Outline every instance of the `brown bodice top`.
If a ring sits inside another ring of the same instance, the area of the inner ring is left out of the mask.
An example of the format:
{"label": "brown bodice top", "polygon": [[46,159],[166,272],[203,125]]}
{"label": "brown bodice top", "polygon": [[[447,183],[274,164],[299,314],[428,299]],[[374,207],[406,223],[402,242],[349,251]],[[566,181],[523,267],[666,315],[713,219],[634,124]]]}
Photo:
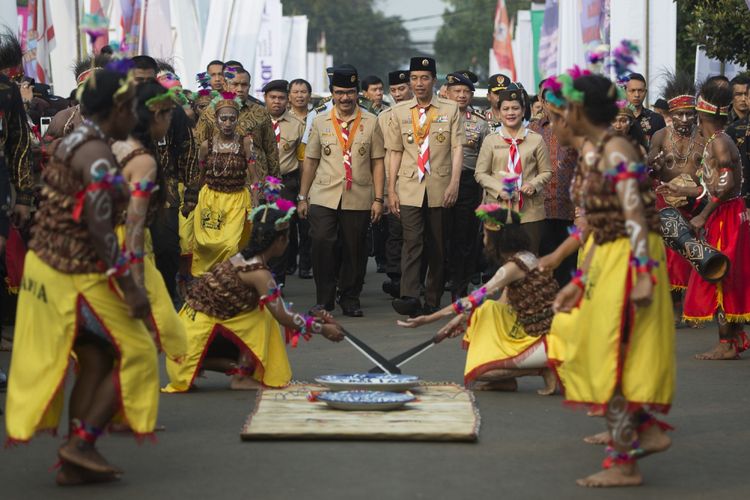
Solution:
{"label": "brown bodice top", "polygon": [[208,154],[205,167],[205,182],[208,187],[214,190],[222,192],[236,192],[242,190],[246,185],[248,177],[248,167],[243,144],[241,138],[238,143],[236,151],[228,152],[218,152],[215,148],[213,138],[209,138],[208,143]]}
{"label": "brown bodice top", "polygon": [[[94,249],[83,211],[79,209],[80,217],[77,221],[74,213],[86,188],[83,177],[73,169],[70,162],[76,150],[89,141],[106,139],[95,127],[83,124],[61,140],[42,175],[44,183],[41,202],[35,216],[35,222],[32,228],[29,249],[35,252],[46,263],[62,273],[89,273],[106,271],[106,266],[100,260]],[[127,199],[127,191],[120,189],[112,189],[114,207],[109,207],[114,224]],[[114,168],[119,170],[119,166],[115,163]]]}
{"label": "brown bodice top", "polygon": [[187,294],[186,302],[193,310],[224,320],[231,318],[243,312],[251,311],[257,307],[260,297],[254,289],[243,282],[239,276],[239,272],[249,272],[261,269],[269,269],[264,265],[260,263],[235,266],[230,259],[221,263],[195,280],[191,285]]}

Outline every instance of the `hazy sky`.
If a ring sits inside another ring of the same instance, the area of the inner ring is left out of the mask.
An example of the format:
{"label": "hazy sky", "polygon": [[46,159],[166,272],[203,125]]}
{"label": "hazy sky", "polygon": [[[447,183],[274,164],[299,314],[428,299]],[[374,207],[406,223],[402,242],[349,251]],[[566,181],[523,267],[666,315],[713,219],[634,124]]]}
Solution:
{"label": "hazy sky", "polygon": [[441,0],[377,0],[377,5],[381,11],[388,15],[399,16],[405,21],[418,17],[435,16],[430,18],[411,22],[405,22],[405,26],[411,31],[411,39],[415,42],[429,42],[429,45],[418,43],[418,48],[427,52],[432,52],[432,42],[434,42],[435,34],[442,24],[442,14],[446,7],[445,3]]}

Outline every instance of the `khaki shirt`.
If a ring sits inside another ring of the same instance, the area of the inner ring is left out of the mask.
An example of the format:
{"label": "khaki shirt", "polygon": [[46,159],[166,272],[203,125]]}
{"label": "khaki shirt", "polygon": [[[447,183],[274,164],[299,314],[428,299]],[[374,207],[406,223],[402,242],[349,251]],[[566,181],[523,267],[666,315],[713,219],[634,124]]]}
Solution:
{"label": "khaki shirt", "polygon": [[488,123],[482,114],[469,107],[464,114],[464,119],[465,131],[467,142],[463,148],[463,168],[474,171],[480,149],[485,138],[491,133],[489,127]]}
{"label": "khaki shirt", "polygon": [[293,172],[299,168],[299,162],[304,159],[304,147],[302,144],[302,136],[304,132],[305,123],[287,110],[277,121],[279,125],[280,133],[280,138],[278,144],[280,172],[282,176]]}
{"label": "khaki shirt", "polygon": [[[320,160],[309,194],[310,203],[332,209],[340,208],[346,210],[370,210],[374,199],[374,189],[371,160],[385,157],[384,138],[376,117],[370,113],[360,110],[362,114],[359,129],[355,135],[351,150],[352,162],[352,185],[350,190],[346,190],[345,173],[342,149],[332,123],[332,116],[336,108],[316,116],[313,122],[305,152],[306,157]],[[349,123],[354,122],[354,117]]]}
{"label": "khaki shirt", "polygon": [[[536,190],[533,195],[523,195],[522,223],[539,221],[545,218],[544,200],[545,196],[545,186],[552,176],[551,164],[547,147],[541,135],[530,130],[524,140],[519,144],[522,172],[522,184],[531,184]],[[491,134],[485,140],[482,146],[476,163],[475,178],[484,189],[486,202],[497,202],[501,200],[500,194],[503,190],[503,178],[516,176],[508,171],[509,146],[500,134]]]}
{"label": "khaki shirt", "polygon": [[435,108],[436,114],[430,126],[429,138],[430,166],[431,173],[419,182],[417,160],[419,149],[412,124],[412,109],[418,105],[415,97],[391,107],[391,116],[385,143],[388,150],[404,152],[398,172],[397,191],[401,205],[418,207],[422,207],[426,193],[429,208],[442,206],[445,191],[450,183],[452,167],[452,149],[466,143],[463,121],[456,102],[433,96],[428,114]]}
{"label": "khaki shirt", "polygon": [[[266,108],[252,102],[247,102],[240,111],[237,130],[240,137],[252,135],[256,162],[255,167],[260,179],[270,176],[279,177],[279,157],[270,116]],[[202,114],[196,126],[195,139],[199,147],[204,141],[213,136],[216,130],[216,122],[215,111],[211,105]]]}

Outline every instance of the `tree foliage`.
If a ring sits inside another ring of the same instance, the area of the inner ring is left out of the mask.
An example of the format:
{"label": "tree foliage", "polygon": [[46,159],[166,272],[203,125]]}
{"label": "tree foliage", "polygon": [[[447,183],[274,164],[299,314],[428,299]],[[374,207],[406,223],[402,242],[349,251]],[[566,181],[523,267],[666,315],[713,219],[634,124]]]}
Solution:
{"label": "tree foliage", "polygon": [[[477,72],[483,77],[488,76],[489,63],[488,54],[493,42],[494,18],[497,0],[446,0],[451,7],[445,11],[443,17],[444,23],[438,32],[434,46],[437,60],[441,71],[448,72],[460,69],[469,68]],[[531,0],[505,0],[512,26],[517,11],[530,8]]]}
{"label": "tree foliage", "polygon": [[375,8],[374,0],[350,0],[342,2],[327,0],[283,0],[283,15],[308,15],[308,51],[316,51],[322,33],[325,33],[326,51],[333,56],[334,64],[353,64],[361,76],[376,74],[384,80],[388,72],[403,67],[415,51],[408,32],[399,17],[387,16]]}
{"label": "tree foliage", "polygon": [[707,55],[725,62],[737,63],[750,66],[750,10],[744,0],[676,0],[679,8],[686,14],[684,25],[688,40],[694,44],[704,45]]}

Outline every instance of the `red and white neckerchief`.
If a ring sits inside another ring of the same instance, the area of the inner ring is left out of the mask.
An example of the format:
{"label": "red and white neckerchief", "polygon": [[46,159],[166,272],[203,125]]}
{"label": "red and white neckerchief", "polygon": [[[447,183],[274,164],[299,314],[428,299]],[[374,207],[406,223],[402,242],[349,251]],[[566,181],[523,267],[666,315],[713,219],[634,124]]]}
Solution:
{"label": "red and white neckerchief", "polygon": [[280,125],[277,119],[272,119],[272,124],[276,142],[278,145],[280,142]]}
{"label": "red and white neckerchief", "polygon": [[[418,178],[420,182],[424,179],[425,175],[430,174],[429,133],[433,113],[428,117],[427,111],[430,106],[424,107],[417,106],[416,109],[412,108],[412,120],[417,122],[416,130],[414,131],[419,149],[417,161],[418,171]],[[418,113],[417,117],[413,116]]]}
{"label": "red and white neckerchief", "polygon": [[523,196],[520,189],[523,184],[523,176],[521,158],[519,147],[520,143],[524,141],[528,134],[528,128],[524,128],[523,136],[517,138],[507,137],[505,135],[502,127],[499,131],[500,135],[509,146],[507,170],[509,174],[517,176],[517,187],[519,194],[519,210],[521,210],[523,203]]}
{"label": "red and white neckerchief", "polygon": [[361,110],[357,108],[357,114],[352,123],[339,119],[334,106],[332,113],[332,119],[333,127],[339,141],[341,147],[343,159],[343,163],[345,174],[345,190],[350,190],[352,186],[353,178],[351,148],[355,137],[359,129],[362,116]]}

